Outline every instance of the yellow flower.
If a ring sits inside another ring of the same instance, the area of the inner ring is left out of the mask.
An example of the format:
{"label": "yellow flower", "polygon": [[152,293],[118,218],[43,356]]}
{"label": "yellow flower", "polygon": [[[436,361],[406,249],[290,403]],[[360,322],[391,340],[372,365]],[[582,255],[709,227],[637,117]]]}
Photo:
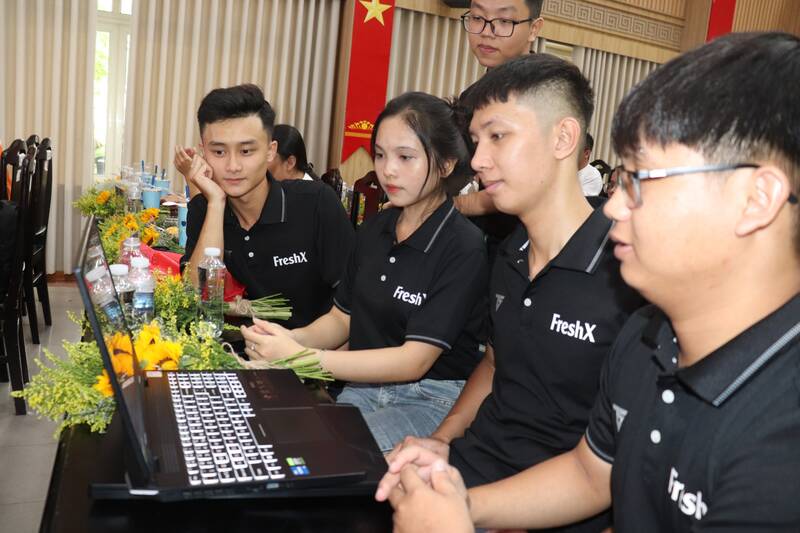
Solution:
{"label": "yellow flower", "polygon": [[140,359],[143,357],[143,353],[147,348],[150,345],[161,341],[161,333],[158,325],[155,321],[149,324],[145,324],[141,329],[136,340],[135,346],[137,354]]}
{"label": "yellow flower", "polygon": [[156,208],[150,208],[142,211],[139,216],[141,222],[146,224],[156,219],[160,211]]}
{"label": "yellow flower", "polygon": [[106,203],[110,197],[111,193],[108,191],[103,190],[105,191],[102,191],[97,195],[96,200],[97,204],[102,205]]}
{"label": "yellow flower", "polygon": [[143,231],[142,238],[142,242],[146,245],[150,245],[154,243],[157,239],[159,235],[158,231],[148,225]]}
{"label": "yellow flower", "polygon": [[116,373],[131,376],[134,374],[133,365],[133,351],[130,336],[120,333],[115,333],[111,340],[107,340],[108,348],[112,356],[112,364]]}
{"label": "yellow flower", "polygon": [[173,237],[177,238],[179,234],[179,228],[176,226],[171,226],[167,228],[166,227],[166,232]]}
{"label": "yellow flower", "polygon": [[101,393],[105,397],[109,397],[113,396],[113,391],[109,377],[105,369],[100,376],[97,376],[97,382],[93,385],[93,388]]}

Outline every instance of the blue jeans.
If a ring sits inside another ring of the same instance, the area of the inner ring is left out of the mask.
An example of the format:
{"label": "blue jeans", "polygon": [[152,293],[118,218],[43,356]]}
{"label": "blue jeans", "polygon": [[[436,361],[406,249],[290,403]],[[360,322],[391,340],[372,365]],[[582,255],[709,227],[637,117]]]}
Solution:
{"label": "blue jeans", "polygon": [[418,382],[394,384],[365,384],[349,383],[337,397],[337,403],[347,403],[358,407],[364,418],[381,451],[385,453],[390,451],[408,435],[426,437],[436,430],[443,419],[449,412],[460,393],[465,382],[461,380],[439,380],[425,379]]}

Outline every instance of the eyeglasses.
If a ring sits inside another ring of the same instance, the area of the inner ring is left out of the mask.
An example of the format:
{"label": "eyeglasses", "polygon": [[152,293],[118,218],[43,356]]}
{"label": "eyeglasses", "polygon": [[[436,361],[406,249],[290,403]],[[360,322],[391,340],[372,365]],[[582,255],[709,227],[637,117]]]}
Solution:
{"label": "eyeglasses", "polygon": [[[641,181],[648,179],[656,179],[690,174],[710,172],[717,172],[741,169],[742,168],[758,168],[759,165],[748,163],[741,163],[739,164],[675,167],[666,169],[659,169],[632,171],[626,170],[623,166],[619,166],[614,170],[617,174],[618,183],[624,191],[627,196],[633,203],[633,208],[642,206],[641,189]],[[788,200],[790,204],[798,204],[798,199],[794,194],[790,194]]]}
{"label": "eyeglasses", "polygon": [[516,25],[534,20],[533,18],[529,18],[522,20],[516,20],[504,18],[486,19],[480,16],[471,14],[469,11],[461,16],[461,18],[464,28],[468,33],[477,34],[481,34],[484,30],[487,24],[489,25],[493,34],[498,37],[509,37],[512,35]]}

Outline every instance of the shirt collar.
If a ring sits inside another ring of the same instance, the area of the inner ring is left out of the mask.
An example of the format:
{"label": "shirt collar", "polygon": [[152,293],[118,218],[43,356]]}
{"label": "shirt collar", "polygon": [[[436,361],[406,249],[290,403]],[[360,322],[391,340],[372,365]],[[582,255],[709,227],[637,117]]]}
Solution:
{"label": "shirt collar", "polygon": [[[416,231],[404,241],[400,244],[406,245],[428,254],[446,223],[452,218],[456,210],[452,199],[448,196],[445,201],[428,217]],[[391,234],[392,238],[396,240],[396,226],[401,210],[397,208],[392,208],[388,215],[382,232]]]}
{"label": "shirt collar", "polygon": [[[257,224],[269,224],[282,223],[286,221],[286,194],[281,182],[274,179],[268,171],[266,178],[269,184],[269,191]],[[226,205],[226,215],[225,222],[229,224],[238,225],[239,223],[230,205]]]}
{"label": "shirt collar", "polygon": [[[607,243],[612,223],[603,213],[602,205],[595,209],[572,236],[561,251],[553,259],[550,266],[586,272],[591,274],[595,271]],[[501,251],[506,256],[515,257],[524,252],[526,257],[529,241],[525,227],[520,223]]]}
{"label": "shirt collar", "polygon": [[[797,342],[800,337],[800,293],[778,309],[731,340],[698,362],[688,367],[679,369],[675,374],[677,379],[702,399],[716,407],[720,406],[747,383],[758,371],[770,363],[785,347]],[[653,328],[656,337],[654,357],[663,368],[669,368],[665,359],[671,351],[677,354],[677,346],[670,350],[665,349],[665,344],[674,344],[669,337],[673,335],[671,327],[665,317],[661,315],[663,322]],[[648,329],[654,325],[652,321],[643,334],[643,340],[648,343]]]}

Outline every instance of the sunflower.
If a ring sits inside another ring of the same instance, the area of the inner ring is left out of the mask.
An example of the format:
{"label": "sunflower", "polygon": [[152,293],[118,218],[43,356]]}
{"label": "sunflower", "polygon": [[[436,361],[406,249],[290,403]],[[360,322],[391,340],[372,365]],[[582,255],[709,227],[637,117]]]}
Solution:
{"label": "sunflower", "polygon": [[150,208],[144,210],[140,212],[139,217],[140,221],[145,224],[154,221],[157,217],[159,213],[159,209],[155,208]]}
{"label": "sunflower", "polygon": [[125,215],[123,223],[125,227],[132,231],[139,231],[139,226],[136,220],[135,216],[129,213]]}
{"label": "sunflower", "polygon": [[146,226],[143,231],[142,236],[142,241],[144,244],[149,246],[156,242],[159,236],[159,232],[150,226]]}
{"label": "sunflower", "polygon": [[97,376],[96,383],[91,387],[98,391],[105,397],[110,397],[113,395],[113,391],[109,377],[105,369],[102,374]]}
{"label": "sunflower", "polygon": [[133,348],[132,346],[130,336],[117,332],[111,339],[107,341],[109,351],[112,355],[112,362],[115,373],[129,376],[133,376],[134,372],[133,367]]}
{"label": "sunflower", "polygon": [[112,194],[108,191],[104,190],[99,193],[96,198],[96,203],[99,205],[104,205],[109,199],[111,195]]}

